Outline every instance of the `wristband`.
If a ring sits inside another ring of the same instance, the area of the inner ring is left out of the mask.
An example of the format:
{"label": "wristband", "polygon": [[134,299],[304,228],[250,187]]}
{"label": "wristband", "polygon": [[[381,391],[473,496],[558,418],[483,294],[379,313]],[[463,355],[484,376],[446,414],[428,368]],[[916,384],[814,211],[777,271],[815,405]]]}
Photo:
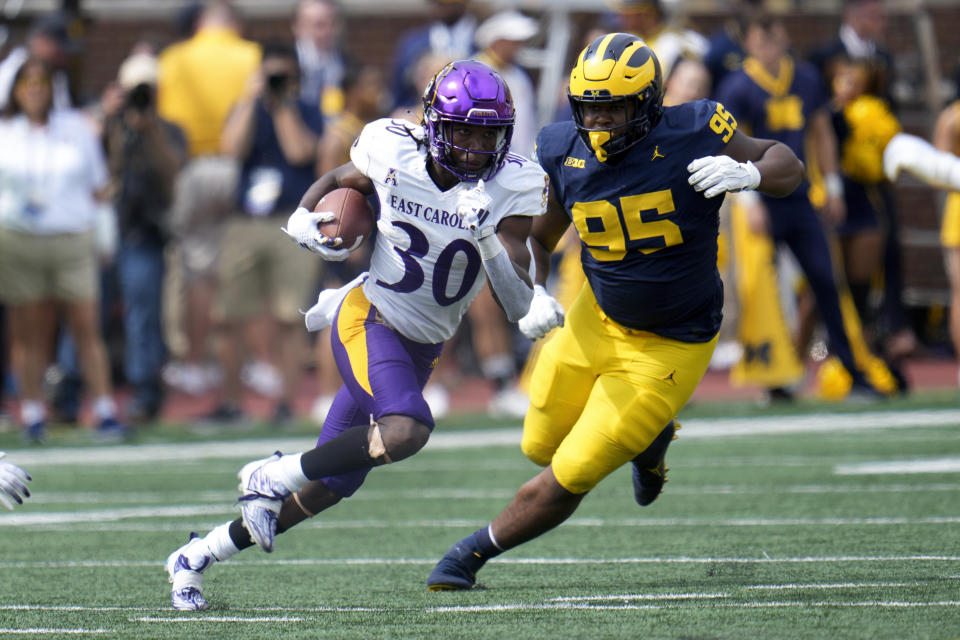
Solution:
{"label": "wristband", "polygon": [[835,172],[831,172],[824,176],[824,185],[827,195],[831,197],[842,197],[844,193],[843,181],[839,174]]}
{"label": "wristband", "polygon": [[481,257],[484,262],[491,260],[505,250],[505,248],[498,238],[496,233],[492,233],[478,239],[478,245]]}

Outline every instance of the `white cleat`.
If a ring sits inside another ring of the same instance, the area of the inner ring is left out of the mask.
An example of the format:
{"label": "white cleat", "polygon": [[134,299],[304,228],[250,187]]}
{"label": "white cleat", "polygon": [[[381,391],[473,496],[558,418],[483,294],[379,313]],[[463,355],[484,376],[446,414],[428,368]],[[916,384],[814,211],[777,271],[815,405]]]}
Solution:
{"label": "white cleat", "polygon": [[198,547],[203,544],[201,538],[194,532],[187,543],[169,555],[166,562],[166,568],[169,582],[172,583],[171,600],[174,609],[186,611],[200,611],[208,608],[208,604],[204,597],[202,590],[202,573],[216,560],[213,556]]}
{"label": "white cleat", "polygon": [[240,501],[243,524],[254,542],[265,552],[272,552],[277,528],[277,520],[283,501],[291,492],[282,481],[271,476],[271,469],[281,456],[280,452],[276,452],[272,457],[252,462],[244,466],[238,474],[240,481],[239,489],[241,493]]}

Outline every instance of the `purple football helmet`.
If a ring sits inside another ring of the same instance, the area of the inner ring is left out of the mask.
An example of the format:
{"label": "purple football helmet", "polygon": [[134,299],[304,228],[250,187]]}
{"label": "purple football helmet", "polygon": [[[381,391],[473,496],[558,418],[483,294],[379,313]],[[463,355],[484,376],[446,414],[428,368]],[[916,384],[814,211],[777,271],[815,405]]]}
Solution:
{"label": "purple football helmet", "polygon": [[[449,63],[435,75],[426,88],[423,97],[424,125],[427,132],[430,152],[433,160],[463,181],[475,182],[481,179],[490,180],[504,164],[510,145],[515,117],[512,99],[508,86],[499,74],[488,66],[478,61],[460,60]],[[498,128],[496,145],[493,151],[460,147],[453,144],[453,127],[457,122]],[[466,151],[469,166],[470,154],[477,154],[489,158],[481,167],[472,169],[456,163],[450,153],[454,149]]]}

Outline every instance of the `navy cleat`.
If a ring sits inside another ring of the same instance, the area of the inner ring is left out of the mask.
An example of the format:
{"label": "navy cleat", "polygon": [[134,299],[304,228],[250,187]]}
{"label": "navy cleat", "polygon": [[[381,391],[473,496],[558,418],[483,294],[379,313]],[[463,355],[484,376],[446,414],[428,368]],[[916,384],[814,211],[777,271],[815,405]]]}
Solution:
{"label": "navy cleat", "polygon": [[469,536],[452,546],[436,565],[427,580],[427,586],[429,591],[443,591],[466,590],[472,589],[475,585],[476,573],[485,563],[486,559],[481,555],[473,542],[473,536]]}
{"label": "navy cleat", "polygon": [[187,543],[170,554],[166,562],[166,566],[169,582],[172,583],[171,602],[174,609],[188,611],[198,611],[207,609],[208,605],[202,590],[202,573],[214,563],[215,559],[208,551],[196,532],[192,532]]}
{"label": "navy cleat", "polygon": [[680,427],[672,420],[654,440],[647,449],[632,460],[633,470],[632,474],[635,500],[641,506],[647,506],[657,499],[667,479],[666,475],[665,454],[668,446],[675,437],[675,431]]}

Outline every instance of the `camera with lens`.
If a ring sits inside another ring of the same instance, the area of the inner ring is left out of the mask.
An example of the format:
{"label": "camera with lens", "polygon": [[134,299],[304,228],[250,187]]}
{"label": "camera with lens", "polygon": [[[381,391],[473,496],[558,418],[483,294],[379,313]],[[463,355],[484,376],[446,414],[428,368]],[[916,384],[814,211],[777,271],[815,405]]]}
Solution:
{"label": "camera with lens", "polygon": [[148,110],[152,107],[154,100],[154,89],[150,84],[142,83],[137,85],[128,92],[126,103],[128,108],[142,113]]}
{"label": "camera with lens", "polygon": [[267,76],[267,84],[269,92],[276,95],[283,95],[287,91],[290,79],[289,75],[285,73],[274,73]]}

